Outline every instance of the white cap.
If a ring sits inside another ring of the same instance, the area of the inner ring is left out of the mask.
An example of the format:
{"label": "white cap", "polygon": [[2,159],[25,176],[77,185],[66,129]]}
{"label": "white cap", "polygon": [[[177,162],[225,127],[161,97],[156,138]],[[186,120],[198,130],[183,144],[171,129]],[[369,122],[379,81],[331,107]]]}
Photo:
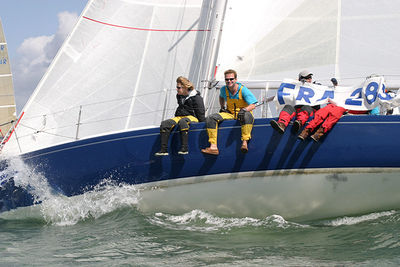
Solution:
{"label": "white cap", "polygon": [[312,73],[307,70],[304,70],[300,72],[299,75],[299,81],[301,78],[305,78],[310,75],[314,75]]}

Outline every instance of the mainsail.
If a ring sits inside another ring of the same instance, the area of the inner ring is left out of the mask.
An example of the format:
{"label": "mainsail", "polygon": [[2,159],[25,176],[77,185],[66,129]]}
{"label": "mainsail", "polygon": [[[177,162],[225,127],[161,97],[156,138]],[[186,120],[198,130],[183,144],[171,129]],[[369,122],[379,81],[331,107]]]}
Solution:
{"label": "mainsail", "polygon": [[21,113],[19,123],[3,151],[15,154],[24,153],[58,144],[107,133],[158,126],[161,120],[168,116],[172,116],[176,105],[175,79],[179,76],[185,76],[199,80],[198,74],[205,49],[206,38],[209,33],[208,19],[212,10],[213,1],[201,0],[90,0],[72,32],[65,42]]}
{"label": "mainsail", "polygon": [[363,1],[351,0],[288,0],[284,1],[266,0],[257,0],[245,1],[229,0],[227,8],[218,60],[219,68],[217,79],[223,80],[223,70],[230,68],[236,69],[241,80],[281,80],[285,78],[296,78],[298,73],[305,68],[313,72],[316,79],[327,82],[331,77],[335,77],[348,85],[353,85],[371,74],[378,74],[386,76],[389,86],[400,87],[400,54],[398,50],[400,39],[398,32],[400,24],[400,2],[395,0],[367,0]]}

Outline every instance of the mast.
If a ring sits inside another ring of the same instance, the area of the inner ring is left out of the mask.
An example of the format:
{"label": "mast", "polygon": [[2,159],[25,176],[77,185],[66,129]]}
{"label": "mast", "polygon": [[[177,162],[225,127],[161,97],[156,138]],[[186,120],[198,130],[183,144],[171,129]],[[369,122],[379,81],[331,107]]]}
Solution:
{"label": "mast", "polygon": [[340,54],[340,44],[341,26],[341,0],[338,0],[338,4],[337,23],[337,30],[336,43],[336,47],[335,70],[335,77],[338,79],[340,79],[339,60]]}
{"label": "mast", "polygon": [[200,78],[200,82],[203,81],[202,87],[201,85],[204,102],[207,103],[208,89],[210,89],[210,86],[215,77],[216,65],[221,37],[222,33],[223,22],[227,5],[228,0],[217,0],[212,4],[213,6],[210,21],[210,27],[211,31],[208,40],[208,46],[204,48],[208,52],[203,60],[202,65],[203,66]]}

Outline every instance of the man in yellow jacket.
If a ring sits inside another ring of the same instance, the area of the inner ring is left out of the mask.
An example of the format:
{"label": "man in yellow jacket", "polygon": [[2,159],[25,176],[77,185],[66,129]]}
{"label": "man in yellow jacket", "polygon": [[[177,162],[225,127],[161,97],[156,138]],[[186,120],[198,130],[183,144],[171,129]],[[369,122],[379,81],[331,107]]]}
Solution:
{"label": "man in yellow jacket", "polygon": [[[241,150],[244,154],[248,152],[248,141],[251,137],[251,132],[253,127],[254,119],[252,111],[255,107],[257,100],[248,88],[237,82],[237,74],[235,70],[230,69],[224,72],[226,86],[223,86],[220,90],[219,100],[221,108],[219,113],[212,114],[206,118],[206,126],[209,139],[210,147],[201,150],[202,153],[214,155],[218,155],[219,151],[217,145],[218,124],[223,121],[235,119],[240,120],[242,136],[241,138],[242,142]],[[225,109],[225,103],[226,102],[227,106]]]}

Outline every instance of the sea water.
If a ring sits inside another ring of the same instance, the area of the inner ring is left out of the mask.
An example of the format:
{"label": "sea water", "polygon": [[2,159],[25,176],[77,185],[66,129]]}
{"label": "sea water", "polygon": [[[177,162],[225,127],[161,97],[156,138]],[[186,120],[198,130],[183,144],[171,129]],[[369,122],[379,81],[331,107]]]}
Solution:
{"label": "sea water", "polygon": [[220,217],[202,210],[194,210],[181,214],[167,214],[159,212],[148,214],[141,213],[137,208],[140,198],[140,193],[133,185],[114,184],[106,179],[92,190],[82,195],[69,198],[53,193],[48,186],[45,178],[19,166],[20,170],[15,176],[16,182],[23,186],[30,186],[40,204],[11,211],[0,213],[0,266],[70,266],[74,265],[93,266],[280,266],[400,266],[400,211],[392,210],[349,217],[342,217],[297,223],[289,221],[277,214],[260,219],[256,218]]}

